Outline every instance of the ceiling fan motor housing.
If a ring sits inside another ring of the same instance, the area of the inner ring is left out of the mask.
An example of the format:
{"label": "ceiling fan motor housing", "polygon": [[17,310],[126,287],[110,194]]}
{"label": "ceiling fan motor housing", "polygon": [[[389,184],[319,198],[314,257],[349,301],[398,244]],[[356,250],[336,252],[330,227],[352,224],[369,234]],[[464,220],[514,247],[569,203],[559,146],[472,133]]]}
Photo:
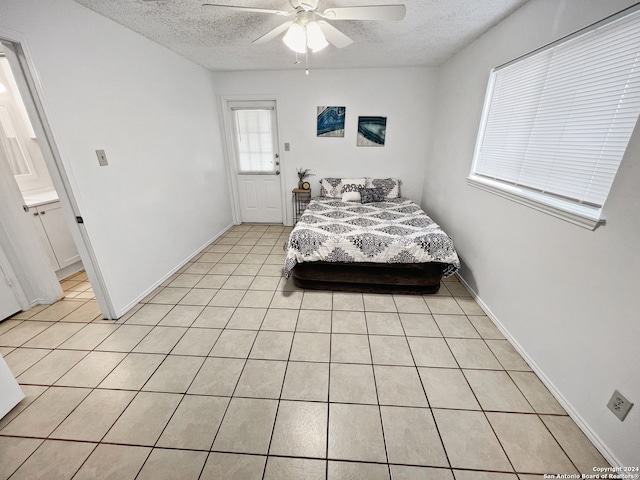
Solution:
{"label": "ceiling fan motor housing", "polygon": [[313,12],[309,11],[301,11],[303,12],[299,12],[296,16],[296,22],[303,26],[305,26],[310,23],[316,20],[315,15]]}
{"label": "ceiling fan motor housing", "polygon": [[312,11],[316,9],[318,4],[318,0],[299,0],[297,1],[298,5],[298,8],[301,8],[306,11]]}

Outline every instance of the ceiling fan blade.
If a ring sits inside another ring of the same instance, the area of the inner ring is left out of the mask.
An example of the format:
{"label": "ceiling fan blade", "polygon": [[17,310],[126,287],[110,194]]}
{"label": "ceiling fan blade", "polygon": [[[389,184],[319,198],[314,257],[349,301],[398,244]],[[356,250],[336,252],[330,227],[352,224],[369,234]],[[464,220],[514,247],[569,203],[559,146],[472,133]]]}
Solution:
{"label": "ceiling fan blade", "polygon": [[296,12],[289,12],[280,10],[266,9],[250,7],[238,6],[206,3],[201,6],[206,7],[212,7],[225,8],[229,10],[243,11],[247,11],[255,13],[263,13],[274,14],[282,16],[288,16]]}
{"label": "ceiling fan blade", "polygon": [[352,44],[353,40],[344,34],[339,30],[328,23],[321,20],[317,22],[326,38],[328,42],[329,42],[338,48],[343,48]]}
{"label": "ceiling fan blade", "polygon": [[268,32],[260,37],[256,39],[252,42],[258,44],[267,42],[271,40],[279,35],[288,29],[294,21],[288,21]]}
{"label": "ceiling fan blade", "polygon": [[406,11],[405,5],[382,5],[378,6],[367,6],[341,7],[331,8],[324,11],[323,16],[328,19],[333,20],[401,20],[405,17]]}

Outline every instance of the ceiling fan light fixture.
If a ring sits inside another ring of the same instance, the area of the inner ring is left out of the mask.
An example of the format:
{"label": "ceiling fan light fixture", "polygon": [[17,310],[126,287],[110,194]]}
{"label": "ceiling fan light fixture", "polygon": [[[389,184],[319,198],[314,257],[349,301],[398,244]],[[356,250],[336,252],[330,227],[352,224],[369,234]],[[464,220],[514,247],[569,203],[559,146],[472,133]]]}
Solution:
{"label": "ceiling fan light fixture", "polygon": [[287,32],[283,38],[283,42],[293,51],[299,53],[305,53],[309,49],[316,53],[328,46],[328,43],[319,25],[316,21],[311,21],[303,25],[299,22],[295,22],[288,28]]}
{"label": "ceiling fan light fixture", "polygon": [[[402,4],[382,5],[361,5],[329,8],[322,12],[318,10],[319,0],[289,0],[291,9],[285,10],[212,3],[204,3],[203,6],[216,8],[229,11],[244,11],[256,14],[269,14],[290,17],[291,19],[279,25],[252,42],[256,44],[261,44],[271,40],[286,32],[283,39],[288,48],[295,52],[307,55],[310,50],[315,53],[325,48],[330,43],[340,49],[352,45],[354,41],[326,20],[363,20],[370,21],[403,20],[406,14],[406,6]],[[176,0],[136,0],[143,3],[160,2],[172,2]]]}
{"label": "ceiling fan light fixture", "polygon": [[306,24],[307,45],[314,53],[318,52],[328,46],[328,43],[318,23],[314,21]]}
{"label": "ceiling fan light fixture", "polygon": [[287,46],[289,48],[295,52],[300,53],[306,53],[306,44],[307,40],[306,37],[305,28],[295,21],[289,28],[287,32],[283,38],[283,41]]}

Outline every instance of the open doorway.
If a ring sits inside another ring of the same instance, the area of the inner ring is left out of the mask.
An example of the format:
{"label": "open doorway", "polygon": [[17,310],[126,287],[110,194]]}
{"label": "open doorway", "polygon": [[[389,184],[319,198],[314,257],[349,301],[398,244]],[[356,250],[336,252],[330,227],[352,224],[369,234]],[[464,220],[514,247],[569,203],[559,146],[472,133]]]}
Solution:
{"label": "open doorway", "polygon": [[25,212],[29,213],[49,260],[59,281],[84,270],[78,250],[63,216],[59,197],[45,163],[40,145],[30,121],[9,62],[4,52],[0,49],[0,160],[7,163],[21,194]]}
{"label": "open doorway", "polygon": [[28,64],[25,53],[19,43],[0,38],[0,169],[3,173],[0,203],[6,207],[0,216],[0,246],[6,258],[4,273],[22,310],[44,303],[52,303],[62,298],[96,299],[104,318],[116,319],[87,237],[80,224],[83,220],[75,214],[77,210],[73,196],[44,115],[44,110],[37,94],[38,90]]}

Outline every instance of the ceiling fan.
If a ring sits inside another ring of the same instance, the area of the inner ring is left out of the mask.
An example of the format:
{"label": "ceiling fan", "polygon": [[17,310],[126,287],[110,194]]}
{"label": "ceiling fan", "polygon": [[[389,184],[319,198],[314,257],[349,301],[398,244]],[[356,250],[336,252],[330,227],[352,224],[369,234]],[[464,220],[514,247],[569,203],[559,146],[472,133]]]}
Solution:
{"label": "ceiling fan", "polygon": [[273,14],[284,17],[296,17],[291,20],[287,21],[253,41],[257,44],[268,42],[286,31],[283,41],[290,49],[298,53],[305,53],[309,50],[316,52],[320,51],[330,43],[339,48],[343,48],[353,43],[353,40],[326,21],[353,20],[372,20],[376,21],[397,20],[403,20],[407,9],[403,4],[389,5],[359,6],[330,8],[323,11],[318,11],[318,0],[288,0],[293,10],[279,10],[207,3],[202,6],[257,13]]}

